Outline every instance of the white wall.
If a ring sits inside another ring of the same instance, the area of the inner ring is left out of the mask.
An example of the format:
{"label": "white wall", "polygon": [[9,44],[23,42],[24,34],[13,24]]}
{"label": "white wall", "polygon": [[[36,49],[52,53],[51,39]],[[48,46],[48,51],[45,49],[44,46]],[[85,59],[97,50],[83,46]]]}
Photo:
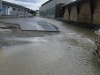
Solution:
{"label": "white wall", "polygon": [[11,15],[10,12],[12,11],[12,7],[8,6],[7,7],[7,15]]}
{"label": "white wall", "polygon": [[[15,15],[22,16],[28,16],[28,9],[27,9],[23,7],[18,6],[9,4],[9,3],[2,2],[3,8],[4,8],[3,11],[3,15],[12,15],[17,16]],[[13,11],[13,8],[16,8],[16,11]],[[20,9],[20,11],[19,13],[18,9]],[[27,12],[24,11],[25,9],[26,11]],[[22,10],[23,8],[23,11],[21,11]],[[9,8],[8,9],[8,7],[9,7]]]}

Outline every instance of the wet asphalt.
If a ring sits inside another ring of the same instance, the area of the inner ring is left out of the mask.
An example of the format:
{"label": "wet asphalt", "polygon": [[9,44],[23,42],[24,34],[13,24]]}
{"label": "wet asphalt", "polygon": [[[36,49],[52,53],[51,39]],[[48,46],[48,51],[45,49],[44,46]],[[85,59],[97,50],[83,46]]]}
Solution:
{"label": "wet asphalt", "polygon": [[[15,30],[15,31],[12,36],[11,32],[4,33],[4,34],[8,36],[0,37],[0,39],[7,41],[8,41],[8,45],[3,45],[0,49],[0,75],[100,75],[100,63],[97,59],[95,55],[94,55],[91,53],[95,50],[94,37],[94,33],[92,30],[85,28],[73,25],[71,25],[54,20],[55,19],[40,18],[41,20],[49,23],[50,25],[51,23],[57,27],[60,32],[55,33],[53,32],[48,32],[44,33],[40,32],[19,32],[19,30]],[[9,44],[10,40],[11,41],[15,41],[10,45]],[[45,27],[46,23],[45,25],[44,23],[42,27]],[[13,44],[16,42],[21,42],[19,43]],[[40,21],[37,23],[41,23]],[[25,42],[27,43],[22,43]],[[9,33],[9,35],[7,34]],[[42,37],[41,35],[42,33]]]}
{"label": "wet asphalt", "polygon": [[45,21],[38,17],[33,17],[35,18],[18,18],[14,19],[16,18],[12,19],[0,19],[0,22],[8,23],[19,24],[19,25],[21,29],[21,30],[25,31],[25,30],[29,31],[28,30],[43,31],[58,31],[56,27],[54,27],[56,26],[51,23],[49,23]]}

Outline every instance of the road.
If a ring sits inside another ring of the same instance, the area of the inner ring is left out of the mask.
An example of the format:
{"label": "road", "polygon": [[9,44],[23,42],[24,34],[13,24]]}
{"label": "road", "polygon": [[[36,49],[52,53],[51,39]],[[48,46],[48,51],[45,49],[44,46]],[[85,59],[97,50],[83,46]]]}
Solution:
{"label": "road", "polygon": [[28,31],[18,31],[17,29],[11,32],[4,32],[1,38],[1,35],[0,38],[2,42],[1,44],[6,43],[0,49],[0,75],[100,75],[100,64],[97,59],[95,55],[94,55],[91,53],[95,50],[94,37],[93,31],[85,28],[73,25],[71,25],[54,20],[55,19],[40,18],[40,19],[49,23],[51,23],[57,27],[60,32],[46,32]]}
{"label": "road", "polygon": [[23,18],[9,19],[0,19],[0,22],[4,22],[8,23],[19,24],[19,25],[22,31],[23,30],[30,30],[43,31],[58,31],[56,27],[52,24],[45,21],[37,17],[33,18]]}

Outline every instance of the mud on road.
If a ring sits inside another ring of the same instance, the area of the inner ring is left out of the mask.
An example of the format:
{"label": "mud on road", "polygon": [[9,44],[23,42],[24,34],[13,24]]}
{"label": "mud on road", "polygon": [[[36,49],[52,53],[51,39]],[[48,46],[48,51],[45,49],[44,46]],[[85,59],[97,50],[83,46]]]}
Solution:
{"label": "mud on road", "polygon": [[96,58],[92,53],[95,49],[94,39],[93,37],[93,33],[92,31],[85,28],[75,26],[66,24],[55,20],[49,19],[42,19],[48,22],[52,23],[58,27],[60,31],[61,32],[47,32],[29,31],[21,31],[19,27],[17,25],[7,24],[0,23],[4,26],[12,26],[12,29],[8,30],[0,31],[0,40],[1,44],[0,57],[0,75],[100,75],[100,64]]}
{"label": "mud on road", "polygon": [[31,42],[25,41],[18,41],[10,40],[10,41],[3,38],[17,37],[25,37],[23,38],[28,37],[43,37],[44,36],[57,34],[59,32],[53,32],[45,31],[47,32],[43,31],[32,31],[34,30],[26,31],[22,31],[19,26],[18,24],[12,24],[4,23],[0,23],[0,39],[1,45],[0,43],[0,48],[3,46],[9,46],[13,45],[26,44]]}

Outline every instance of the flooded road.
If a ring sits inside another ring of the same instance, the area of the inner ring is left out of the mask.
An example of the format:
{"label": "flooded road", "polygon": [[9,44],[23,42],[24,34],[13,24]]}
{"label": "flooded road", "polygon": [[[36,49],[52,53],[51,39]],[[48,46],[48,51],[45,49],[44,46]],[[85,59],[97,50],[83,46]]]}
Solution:
{"label": "flooded road", "polygon": [[[52,33],[48,32],[47,33],[41,32],[41,36],[40,34],[35,32],[35,33],[24,32],[22,36],[22,33],[19,33],[21,35],[14,35],[17,34],[15,31],[12,36],[4,37],[0,38],[9,42],[9,41],[13,41],[11,45],[3,45],[0,50],[0,75],[100,75],[100,64],[96,58],[96,56],[91,53],[95,50],[94,38],[93,31],[89,30],[88,29],[72,25],[69,25],[55,20],[40,18],[48,22],[52,23],[57,26],[60,31],[61,32],[56,33]],[[15,42],[23,42],[21,43],[12,44]],[[28,35],[30,34],[31,36]],[[25,42],[27,43],[22,43]]]}

